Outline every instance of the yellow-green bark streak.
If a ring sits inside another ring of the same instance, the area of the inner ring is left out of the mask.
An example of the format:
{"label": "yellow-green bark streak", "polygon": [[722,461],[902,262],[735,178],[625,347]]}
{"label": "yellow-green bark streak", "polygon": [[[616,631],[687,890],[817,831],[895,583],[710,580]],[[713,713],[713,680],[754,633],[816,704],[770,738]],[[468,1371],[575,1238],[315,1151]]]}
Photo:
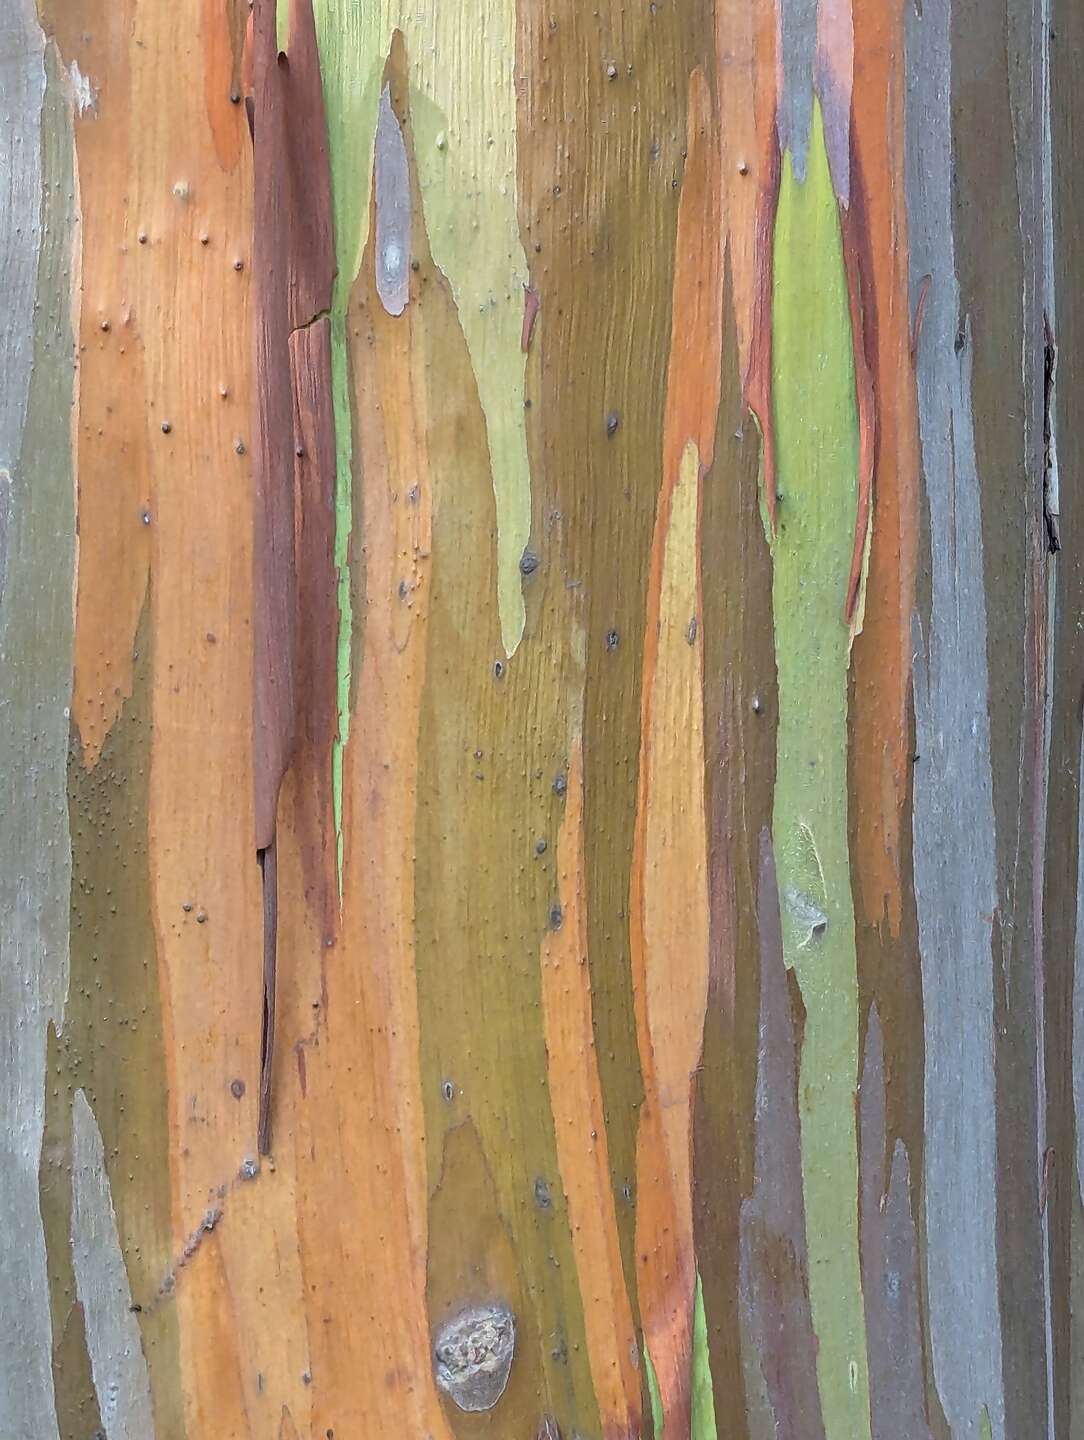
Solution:
{"label": "yellow-green bark streak", "polygon": [[[340,637],[338,662],[339,752],[349,728],[351,613],[349,575],[352,449],[344,315],[368,233],[373,148],[382,77],[395,31],[403,34],[410,76],[410,103],[416,141],[416,159],[433,258],[449,281],[474,369],[486,426],[498,529],[497,583],[502,641],[507,654],[514,652],[523,633],[524,609],[518,564],[530,529],[530,491],[524,417],[524,360],[520,344],[527,263],[519,235],[516,185],[515,0],[479,0],[466,24],[461,8],[445,0],[422,6],[402,0],[379,0],[367,5],[347,5],[338,0],[316,0],[315,9],[323,69],[330,144],[338,272],[333,309],[333,358],[338,459],[336,557],[340,578]],[[341,827],[341,780],[336,759],[336,823]]]}
{"label": "yellow-green bark streak", "polygon": [[789,153],[785,156],[774,241],[773,388],[780,500],[774,551],[773,599],[779,687],[778,759],[773,828],[778,867],[785,960],[797,975],[806,1014],[800,1069],[801,1142],[812,1312],[818,1343],[817,1368],[827,1440],[869,1440],[868,1380],[858,1246],[856,1123],[857,1041],[856,949],[848,847],[847,758],[847,686],[850,639],[843,615],[856,520],[859,436],[852,341],[840,227],[818,108],[814,115],[806,180],[797,182]]}

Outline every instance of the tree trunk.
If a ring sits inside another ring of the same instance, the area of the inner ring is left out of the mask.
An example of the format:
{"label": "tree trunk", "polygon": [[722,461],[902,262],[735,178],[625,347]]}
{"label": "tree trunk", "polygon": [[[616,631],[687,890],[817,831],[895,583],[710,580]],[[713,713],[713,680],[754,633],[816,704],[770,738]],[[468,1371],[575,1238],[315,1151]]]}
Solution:
{"label": "tree trunk", "polygon": [[1080,94],[1084,8],[1065,0],[279,0],[105,0],[7,0],[0,15],[0,346],[0,1432],[13,1440],[470,1440],[1080,1440],[1084,1435],[1084,914],[1080,904],[1084,572],[1077,542],[1079,443],[1065,403],[1082,386]]}

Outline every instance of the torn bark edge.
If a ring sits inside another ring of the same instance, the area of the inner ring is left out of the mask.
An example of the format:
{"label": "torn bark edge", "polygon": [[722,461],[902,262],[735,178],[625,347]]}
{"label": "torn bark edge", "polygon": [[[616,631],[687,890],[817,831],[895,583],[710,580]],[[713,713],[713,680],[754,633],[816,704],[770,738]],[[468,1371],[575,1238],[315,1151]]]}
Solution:
{"label": "torn bark edge", "polygon": [[273,843],[256,852],[262,880],[263,918],[263,983],[257,1142],[259,1155],[269,1155],[271,1143],[271,1114],[275,1019],[277,948],[277,860],[275,847]]}

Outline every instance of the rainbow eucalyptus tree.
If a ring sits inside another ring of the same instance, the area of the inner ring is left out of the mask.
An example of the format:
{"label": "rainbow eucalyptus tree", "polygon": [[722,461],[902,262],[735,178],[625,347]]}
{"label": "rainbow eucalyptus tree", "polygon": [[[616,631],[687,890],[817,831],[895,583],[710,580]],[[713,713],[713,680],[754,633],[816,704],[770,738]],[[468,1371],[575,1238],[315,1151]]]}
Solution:
{"label": "rainbow eucalyptus tree", "polygon": [[0,15],[0,1219],[0,1433],[7,1440],[650,1440],[1076,1440],[1084,1435],[1084,1144],[1084,910],[1078,911],[1084,628],[1075,396],[1084,380],[1081,293],[1083,8],[1068,0],[6,0]]}

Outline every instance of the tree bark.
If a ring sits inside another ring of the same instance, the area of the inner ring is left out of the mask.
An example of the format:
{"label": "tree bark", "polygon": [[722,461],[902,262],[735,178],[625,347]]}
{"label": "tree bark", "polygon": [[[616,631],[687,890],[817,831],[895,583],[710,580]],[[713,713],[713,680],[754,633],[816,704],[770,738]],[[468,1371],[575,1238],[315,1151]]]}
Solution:
{"label": "tree bark", "polygon": [[1084,582],[1072,399],[1082,383],[1080,88],[1084,11],[1074,0],[457,0],[8,0],[0,16],[0,353],[0,1431],[14,1440],[362,1440],[382,1435],[448,1440],[1084,1440],[1084,810],[1081,806]]}

